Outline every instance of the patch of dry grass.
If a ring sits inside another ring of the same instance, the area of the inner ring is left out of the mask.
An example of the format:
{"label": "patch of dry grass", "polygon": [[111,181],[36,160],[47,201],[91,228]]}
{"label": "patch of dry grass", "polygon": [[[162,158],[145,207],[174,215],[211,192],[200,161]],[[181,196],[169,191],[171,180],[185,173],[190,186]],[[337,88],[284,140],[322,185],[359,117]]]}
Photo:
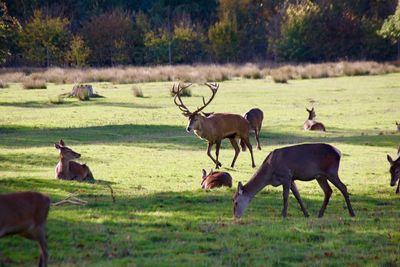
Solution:
{"label": "patch of dry grass", "polygon": [[47,88],[46,81],[45,79],[42,79],[38,77],[30,76],[28,76],[23,79],[22,84],[24,89],[45,89]]}
{"label": "patch of dry grass", "polygon": [[133,95],[136,97],[143,98],[144,96],[143,92],[142,92],[141,88],[135,85],[134,85],[131,90],[132,90]]}
{"label": "patch of dry grass", "polygon": [[0,80],[0,88],[8,88],[9,87],[8,83],[7,83],[2,80]]}

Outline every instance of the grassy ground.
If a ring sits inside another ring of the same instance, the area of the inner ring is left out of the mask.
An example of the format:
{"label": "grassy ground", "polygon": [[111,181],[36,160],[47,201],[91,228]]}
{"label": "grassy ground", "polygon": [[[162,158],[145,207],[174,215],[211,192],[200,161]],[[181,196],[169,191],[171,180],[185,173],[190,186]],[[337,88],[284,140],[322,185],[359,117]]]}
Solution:
{"label": "grassy ground", "polygon": [[[200,189],[201,168],[209,169],[214,166],[206,154],[206,143],[193,135],[185,132],[186,120],[174,105],[169,93],[172,83],[148,83],[139,85],[146,97],[136,99],[131,92],[132,85],[93,84],[95,89],[105,97],[85,102],[69,99],[63,104],[51,104],[48,99],[73,86],[49,84],[47,90],[23,90],[20,84],[11,84],[10,88],[0,90],[0,192],[31,190],[47,193],[55,202],[70,193],[77,193],[80,198],[89,201],[89,205],[82,207],[72,206],[52,207],[47,225],[49,240],[49,263],[53,266],[178,266],[187,265],[240,266],[342,265],[363,266],[400,266],[400,200],[389,183],[388,164],[385,153],[395,154],[400,143],[400,134],[395,132],[395,119],[399,120],[399,88],[400,73],[381,76],[367,76],[291,81],[287,84],[275,84],[268,80],[234,80],[221,83],[219,91],[207,111],[243,113],[253,107],[260,107],[264,112],[264,125],[261,133],[263,151],[255,151],[255,159],[258,167],[272,149],[302,142],[328,142],[339,148],[343,155],[339,174],[349,190],[356,218],[349,218],[341,192],[335,189],[324,217],[320,219],[316,218],[323,199],[322,191],[316,182],[298,183],[300,193],[311,215],[308,219],[304,218],[294,197],[290,197],[288,219],[282,219],[280,214],[282,206],[281,188],[267,187],[255,197],[242,219],[238,221],[232,220],[231,197],[235,188],[206,191]],[[52,143],[62,139],[76,151],[82,154],[82,160],[90,166],[96,179],[111,183],[116,193],[116,203],[112,203],[109,192],[102,183],[90,184],[55,180],[54,167],[59,159]],[[0,265],[31,266],[37,263],[38,249],[36,244],[18,237],[8,237],[0,240]],[[251,167],[249,152],[240,153],[235,170],[228,168],[234,153],[228,141],[224,141],[220,157],[224,169],[232,173],[235,187],[238,181],[246,182],[256,170]],[[310,102],[314,103],[318,119],[328,128],[326,133],[303,132],[302,127]],[[202,95],[209,96],[209,89],[204,86],[192,85],[193,98],[183,98],[187,105],[194,108],[200,104]]]}

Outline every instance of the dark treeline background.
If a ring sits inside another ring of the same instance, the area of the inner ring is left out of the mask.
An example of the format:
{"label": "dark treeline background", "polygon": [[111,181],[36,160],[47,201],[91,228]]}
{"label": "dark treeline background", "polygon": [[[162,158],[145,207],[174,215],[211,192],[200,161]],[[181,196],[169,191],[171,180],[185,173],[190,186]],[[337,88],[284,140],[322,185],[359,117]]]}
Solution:
{"label": "dark treeline background", "polygon": [[173,64],[203,62],[233,63],[273,61],[312,62],[343,60],[388,60],[396,58],[396,45],[379,33],[385,20],[396,12],[397,0],[321,0],[314,1],[286,0],[151,0],[134,1],[128,0],[5,0],[1,0],[0,14],[3,24],[1,30],[0,60],[4,66],[96,66]]}

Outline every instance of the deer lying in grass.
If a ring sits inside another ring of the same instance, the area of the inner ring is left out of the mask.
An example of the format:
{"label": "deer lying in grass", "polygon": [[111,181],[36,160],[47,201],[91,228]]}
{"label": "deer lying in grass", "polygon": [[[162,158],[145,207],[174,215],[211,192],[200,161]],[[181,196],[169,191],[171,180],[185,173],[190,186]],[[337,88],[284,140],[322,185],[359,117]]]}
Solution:
{"label": "deer lying in grass", "polygon": [[36,241],[39,243],[41,252],[39,262],[39,266],[47,266],[48,253],[47,252],[47,240],[45,226],[51,201],[48,197],[40,193],[34,192],[21,192],[19,193],[13,193],[0,195],[0,238],[4,236],[18,234],[28,239]]}
{"label": "deer lying in grass", "polygon": [[[391,175],[391,180],[390,184],[391,186],[395,186],[400,177],[400,145],[398,151],[398,156],[396,160],[393,160],[390,155],[387,155],[387,160],[388,160],[390,164],[390,168],[389,171]],[[397,194],[399,194],[400,192],[400,180],[397,186],[396,193]]]}
{"label": "deer lying in grass", "polygon": [[[217,169],[222,165],[218,160],[221,141],[228,137],[235,151],[235,155],[232,162],[231,167],[233,167],[240,151],[237,139],[241,139],[249,149],[252,162],[252,167],[255,167],[252,148],[249,138],[250,126],[249,122],[240,115],[228,113],[220,113],[206,114],[210,116],[201,115],[200,113],[214,98],[219,86],[217,84],[213,84],[205,83],[212,90],[212,97],[206,102],[203,97],[203,106],[192,112],[183,104],[180,95],[181,91],[190,86],[191,84],[181,87],[179,84],[177,90],[175,90],[175,84],[171,90],[176,93],[174,98],[174,102],[183,113],[184,116],[188,117],[189,123],[188,121],[187,131],[190,132],[193,130],[197,136],[208,141],[208,147],[207,154],[215,164]],[[214,144],[216,145],[216,160],[211,154],[211,150]]]}
{"label": "deer lying in grass", "polygon": [[230,174],[226,172],[215,172],[211,169],[210,173],[208,175],[205,169],[202,170],[203,173],[201,187],[202,185],[202,189],[210,189],[223,186],[232,187],[232,178]]}
{"label": "deer lying in grass", "polygon": [[339,150],[328,144],[317,143],[315,144],[304,144],[276,149],[270,153],[248,183],[243,186],[239,181],[237,190],[233,197],[233,213],[236,218],[241,217],[250,202],[259,191],[267,185],[278,186],[283,185],[283,208],[282,213],[283,217],[287,216],[289,190],[291,190],[299,203],[305,217],[309,215],[301,199],[294,180],[310,181],[316,179],[324,192],[325,196],[322,207],[319,212],[319,217],[322,217],[331,196],[332,190],[327,181],[329,181],[340,190],[344,197],[351,216],[356,216],[352,208],[346,186],[341,181],[338,175],[338,171],[341,155]]}
{"label": "deer lying in grass", "polygon": [[315,120],[316,114],[313,107],[310,111],[307,107],[306,109],[309,114],[308,118],[304,123],[303,128],[304,126],[304,130],[317,131],[324,131],[325,133],[326,129],[325,127],[322,123],[318,122]]}
{"label": "deer lying in grass", "polygon": [[[259,135],[261,130],[263,119],[263,113],[260,109],[256,108],[251,109],[251,110],[244,114],[244,118],[249,121],[251,129],[255,132],[255,136],[257,141],[257,147],[260,151],[261,149]],[[242,142],[240,142],[241,146],[243,151],[245,151],[245,144]]]}
{"label": "deer lying in grass", "polygon": [[60,142],[55,144],[55,148],[59,151],[60,159],[55,169],[56,178],[66,180],[89,181],[94,181],[94,178],[89,168],[86,164],[81,164],[71,160],[81,158],[80,154],[65,146],[64,140],[60,140]]}

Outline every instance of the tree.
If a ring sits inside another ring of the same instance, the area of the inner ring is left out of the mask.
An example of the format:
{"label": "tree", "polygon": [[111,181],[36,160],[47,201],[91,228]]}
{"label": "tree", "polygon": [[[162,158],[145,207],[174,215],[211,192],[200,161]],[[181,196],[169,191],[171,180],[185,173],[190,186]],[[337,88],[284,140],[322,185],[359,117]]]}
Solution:
{"label": "tree", "polygon": [[16,42],[17,36],[21,29],[21,27],[17,19],[9,15],[6,4],[4,2],[0,2],[0,64],[5,62],[8,56],[10,56],[10,49]]}
{"label": "tree", "polygon": [[201,61],[202,57],[204,53],[204,45],[205,41],[203,36],[192,29],[193,28],[182,26],[175,26],[172,39],[172,63],[191,63],[197,61]]}
{"label": "tree", "polygon": [[211,50],[214,55],[218,61],[223,61],[225,62],[230,61],[234,61],[236,57],[236,53],[238,46],[238,37],[236,27],[234,23],[227,19],[216,23],[215,25],[211,26],[208,32],[208,37],[210,42]]}
{"label": "tree", "polygon": [[378,33],[379,34],[383,37],[390,40],[394,43],[397,43],[397,59],[400,59],[400,1],[399,3],[394,14],[389,16],[384,22],[381,28]]}
{"label": "tree", "polygon": [[73,64],[73,65],[81,67],[86,65],[87,60],[90,54],[90,49],[86,46],[84,40],[79,36],[77,35],[72,38],[70,45],[70,50],[67,52],[66,57],[67,61]]}
{"label": "tree", "polygon": [[23,50],[23,55],[26,59],[34,64],[41,66],[59,65],[63,63],[65,58],[65,52],[68,48],[70,33],[66,26],[70,23],[66,18],[55,18],[43,17],[41,10],[36,10],[32,18],[24,28],[20,36],[20,46]]}

